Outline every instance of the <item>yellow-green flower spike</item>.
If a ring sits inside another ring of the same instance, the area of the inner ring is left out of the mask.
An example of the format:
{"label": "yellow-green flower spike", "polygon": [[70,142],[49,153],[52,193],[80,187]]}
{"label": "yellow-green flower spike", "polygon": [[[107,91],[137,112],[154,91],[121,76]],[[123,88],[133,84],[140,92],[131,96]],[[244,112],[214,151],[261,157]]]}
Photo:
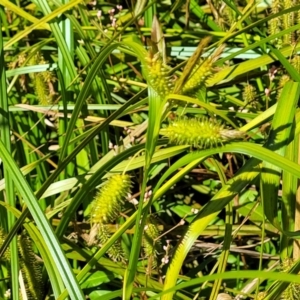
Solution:
{"label": "yellow-green flower spike", "polygon": [[194,66],[188,79],[184,84],[182,88],[182,93],[185,94],[189,94],[193,95],[198,93],[197,92],[204,86],[205,86],[207,80],[216,72],[216,68],[214,67],[214,63],[218,60],[223,51],[225,47],[225,45],[220,45],[214,52],[210,57],[195,62]]}
{"label": "yellow-green flower spike", "polygon": [[[45,72],[33,73],[30,77],[32,78],[33,82],[34,89],[38,100],[41,105],[47,105],[52,104],[53,100],[54,93],[53,88],[53,83],[55,80],[52,72],[48,71],[43,71]],[[29,65],[45,64],[47,63],[42,55],[38,52],[29,60]]]}
{"label": "yellow-green flower spike", "polygon": [[103,224],[107,223],[112,222],[118,217],[122,209],[124,204],[127,197],[130,192],[131,186],[130,175],[122,175],[118,174],[110,177],[97,194],[94,200],[91,205],[91,210],[90,219],[91,223],[96,223]]}
{"label": "yellow-green flower spike", "polygon": [[38,100],[41,105],[48,105],[52,103],[52,96],[49,92],[49,90],[47,84],[44,79],[43,73],[36,73],[33,80],[34,84],[34,87],[36,94]]}
{"label": "yellow-green flower spike", "polygon": [[149,262],[151,261],[151,267],[154,268],[157,266],[157,255],[162,252],[161,251],[161,243],[159,239],[157,238],[161,235],[158,229],[158,225],[154,218],[150,217],[149,218],[144,230],[144,234],[142,242],[143,248],[145,255]]}
{"label": "yellow-green flower spike", "polygon": [[243,94],[243,99],[246,104],[251,103],[255,101],[257,96],[255,87],[252,85],[248,84],[244,87]]}
{"label": "yellow-green flower spike", "polygon": [[213,74],[213,57],[209,57],[203,61],[199,63],[195,66],[191,75],[187,81],[184,85],[182,90],[183,94],[194,94],[201,86],[205,84],[206,80]]}
{"label": "yellow-green flower spike", "polygon": [[[296,283],[290,283],[289,285],[284,291],[281,295],[281,298],[279,299],[288,300],[299,300],[300,298],[300,285]],[[282,263],[281,267],[282,271],[288,273],[293,264],[294,260],[290,258],[286,258]]]}
{"label": "yellow-green flower spike", "polygon": [[[114,261],[124,261],[125,259],[125,254],[122,248],[120,240],[117,240],[109,249],[107,252],[108,256]],[[111,235],[111,234],[107,225],[101,224],[99,226],[98,237],[101,244],[102,245],[104,244],[110,239]]]}
{"label": "yellow-green flower spike", "polygon": [[292,59],[291,62],[292,66],[296,69],[299,74],[300,72],[300,57],[299,55],[295,55]]}
{"label": "yellow-green flower spike", "polygon": [[[277,18],[273,18],[269,21],[268,26],[269,24],[269,34],[272,35],[279,33],[282,29],[282,18],[278,17]],[[283,9],[282,4],[282,0],[274,0],[273,2],[272,0],[271,8],[272,14],[275,14],[279,12]],[[281,48],[282,44],[282,37],[275,39],[271,42],[276,45],[277,48]]]}
{"label": "yellow-green flower spike", "polygon": [[[289,12],[291,13],[284,14],[282,15],[283,25],[283,30],[288,29],[294,25],[295,25],[295,12]],[[283,36],[283,44],[285,45],[289,45],[295,42],[295,33],[293,32],[289,32],[291,33],[288,33]],[[284,0],[283,3],[283,9],[287,9],[292,7],[295,6],[294,1],[295,0]]]}
{"label": "yellow-green flower spike", "polygon": [[[4,242],[5,242],[6,238],[7,235],[5,234],[3,229],[1,227],[0,230],[0,248]],[[8,261],[10,261],[10,248],[8,247],[5,252],[4,254],[1,258],[1,260]]]}
{"label": "yellow-green flower spike", "polygon": [[36,256],[32,248],[32,243],[28,236],[22,234],[18,240],[18,245],[20,257],[20,268],[22,273],[27,295],[27,300],[38,300],[43,299],[44,293],[44,289],[42,277],[42,265],[38,261]]}
{"label": "yellow-green flower spike", "polygon": [[191,145],[197,148],[209,148],[220,145],[226,141],[243,137],[244,133],[236,130],[232,130],[224,129],[224,126],[215,120],[211,120],[204,117],[203,118],[195,119],[180,118],[170,123],[168,127],[161,129],[160,133],[164,136],[169,138],[171,143],[186,145]]}
{"label": "yellow-green flower spike", "polygon": [[164,97],[172,92],[174,88],[174,83],[172,79],[167,73],[171,70],[168,66],[164,64],[162,58],[159,53],[158,53],[151,57],[146,58],[147,64],[148,78],[148,82],[155,91],[162,97]]}

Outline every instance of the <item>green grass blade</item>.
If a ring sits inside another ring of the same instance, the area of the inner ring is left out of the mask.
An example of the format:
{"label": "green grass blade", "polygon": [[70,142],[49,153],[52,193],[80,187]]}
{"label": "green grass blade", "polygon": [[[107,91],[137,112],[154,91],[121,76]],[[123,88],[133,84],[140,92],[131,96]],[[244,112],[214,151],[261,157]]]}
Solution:
{"label": "green grass blade", "polygon": [[[67,69],[72,80],[76,80],[75,79],[77,75],[75,68],[73,59],[70,52],[69,51],[68,46],[61,31],[57,22],[51,22],[50,25],[51,30],[53,33],[60,52],[64,60],[65,65],[64,70]],[[44,19],[54,14],[56,15],[57,10],[59,15],[60,14],[75,6],[81,2],[82,1],[73,0],[64,5],[62,5],[54,11],[52,12],[50,8],[48,3],[46,1],[38,0],[37,1],[37,2],[43,12],[45,16],[43,19]]]}
{"label": "green grass blade", "polygon": [[188,3],[190,3],[190,9],[202,22],[207,24],[212,30],[213,31],[222,31],[218,25],[212,20],[213,19],[206,14],[205,14],[203,10],[196,0],[192,0]]}
{"label": "green grass blade", "polygon": [[[225,228],[224,241],[222,249],[222,252],[218,260],[218,268],[217,273],[222,273],[226,271],[226,268],[228,259],[230,252],[230,246],[232,241],[233,235],[232,237],[233,217],[233,211],[232,206],[233,206],[231,202],[230,201],[226,207],[226,221]],[[216,280],[213,285],[211,293],[210,298],[209,300],[216,300],[218,296],[222,282],[222,280]],[[223,186],[224,185],[225,185],[227,180],[223,170],[220,165],[217,161],[213,160],[213,163],[216,168],[217,171],[219,176]]]}
{"label": "green grass blade", "polygon": [[[261,67],[261,66],[269,64],[275,61],[277,59],[273,56],[270,56],[269,53],[255,59],[249,60],[233,66],[227,67],[222,70],[210,79],[208,81],[208,86],[212,87],[217,84],[228,82],[232,80],[238,76],[244,75],[253,70]],[[300,50],[300,42],[298,44],[291,46],[284,47],[281,51],[280,49],[281,54],[286,57],[290,56],[296,51]]]}
{"label": "green grass blade", "polygon": [[[287,172],[283,171],[282,180],[282,217],[281,215],[282,223],[282,227],[284,231],[291,231],[295,230],[295,212],[296,204],[295,202],[298,184],[298,179],[294,176]],[[293,245],[294,241],[289,238],[285,235],[282,235],[280,246],[280,252],[281,260],[284,261],[284,259],[291,257],[293,250]],[[295,139],[288,145],[286,150],[285,157],[291,161],[298,162],[298,139],[295,135]]]}
{"label": "green grass blade", "polygon": [[[135,95],[132,99],[128,101],[117,111],[112,114],[102,123],[94,128],[92,132],[73,150],[71,154],[66,157],[59,165],[57,169],[51,174],[41,188],[36,194],[36,196],[39,200],[48,188],[65,168],[76,156],[99,132],[119,116],[124,111],[131,105],[139,101],[140,94]],[[0,255],[2,255],[7,247],[13,236],[19,230],[28,214],[28,209],[25,209],[21,216],[17,221],[8,236],[6,240],[3,244],[0,249]]]}
{"label": "green grass blade", "polygon": [[[248,278],[253,278],[253,279],[257,278],[271,280],[280,280],[287,284],[292,282],[300,284],[300,281],[298,274],[291,274],[275,272],[257,271],[252,271],[247,270],[243,271],[234,271],[223,273],[205,276],[198,278],[192,279],[187,282],[179,284],[177,286],[167,290],[154,296],[149,298],[149,300],[160,299],[165,299],[166,293],[173,293],[178,290],[181,290],[185,288],[190,288],[196,285],[198,285],[207,281],[214,281],[218,279],[224,279],[222,280],[231,279],[235,279],[239,278],[243,279]],[[300,270],[299,262],[293,271],[296,273]],[[267,297],[263,298],[270,300],[276,299],[276,295],[272,295],[273,298]]]}
{"label": "green grass blade", "polygon": [[[248,160],[248,162],[240,169],[235,177],[227,182],[215,196],[204,207],[199,213],[196,219],[190,225],[180,244],[179,244],[168,269],[164,286],[164,291],[176,285],[176,282],[184,260],[190,248],[201,233],[207,226],[231,200],[260,174],[260,170],[258,166],[261,160],[265,161],[285,169],[287,165],[296,167],[296,164],[275,153],[270,150],[263,148],[253,144],[247,144],[240,142],[224,146],[222,151],[226,152],[225,148],[232,148],[228,152],[236,152],[232,149],[236,147],[237,152],[242,152],[246,155],[245,150],[251,155],[255,157]],[[207,157],[206,152],[220,153],[215,149],[211,149],[189,154],[184,157],[171,167],[161,179],[158,185],[164,181],[166,177],[183,165],[188,165],[176,175],[176,179],[172,181],[169,185],[166,185],[159,190],[155,189],[155,195],[159,196],[166,192],[180,177],[185,175],[188,171]],[[172,292],[163,296],[162,300],[169,300],[173,297]],[[299,236],[299,232],[292,233],[288,232],[289,236],[293,237]],[[296,176],[299,178],[300,172]],[[290,169],[293,174],[295,173]]]}
{"label": "green grass blade", "polygon": [[[36,18],[10,1],[6,0],[0,0],[0,5],[1,5],[7,9],[8,9],[20,16],[26,20],[30,21],[30,22],[35,24],[36,23],[40,20]],[[50,30],[50,28],[48,24],[41,24],[40,27],[46,29],[46,30]]]}
{"label": "green grass blade", "polygon": [[[280,155],[284,155],[286,147],[289,141],[294,119],[296,108],[300,93],[300,84],[298,83],[288,82],[284,87],[275,113],[270,134],[267,143],[269,148]],[[281,172],[280,168],[270,163],[264,162],[261,177],[261,196],[265,214],[268,220],[278,229],[282,230],[280,223],[277,217],[278,209],[277,205],[278,201],[278,192]],[[285,101],[288,97],[289,101]]]}
{"label": "green grass blade", "polygon": [[297,71],[289,62],[283,54],[277,49],[273,47],[270,47],[271,51],[278,59],[287,71],[288,73],[295,82],[300,82],[300,75]]}
{"label": "green grass blade", "polygon": [[0,141],[0,156],[4,163],[8,171],[9,175],[12,179],[16,187],[20,193],[38,227],[53,258],[61,276],[64,283],[69,292],[71,299],[85,299],[81,289],[67,260],[61,248],[60,244],[43,212],[40,207],[36,198],[27,182],[24,178],[20,170],[14,161],[10,154],[5,147],[2,141]]}
{"label": "green grass blade", "polygon": [[[6,80],[5,72],[4,47],[3,43],[2,30],[0,30],[0,107],[1,111],[0,116],[0,125],[1,123],[0,132],[1,140],[4,146],[8,152],[11,152],[11,140],[9,119],[8,102]],[[10,246],[11,256],[11,273],[12,291],[15,299],[19,300],[19,291],[18,276],[19,272],[18,261],[18,257],[17,240],[15,237],[11,242]],[[16,205],[14,187],[12,178],[11,178],[6,165],[4,168],[4,177],[6,182],[5,197],[7,202],[13,207]],[[7,221],[8,229],[9,231],[11,229],[15,221],[14,215],[7,211],[7,216],[3,216],[2,223],[3,228],[4,230]],[[2,28],[2,23],[0,17],[0,28]],[[1,6],[0,8],[1,12],[2,10]]]}
{"label": "green grass blade", "polygon": [[[66,109],[67,103],[72,103],[74,100],[74,96],[72,90],[67,90],[67,87],[70,87],[72,82],[75,78],[75,72],[70,72],[69,69],[74,70],[75,68],[73,63],[68,68],[68,64],[65,63],[66,56],[71,59],[72,63],[74,60],[74,35],[72,26],[71,21],[67,18],[60,20],[59,25],[60,31],[59,36],[63,36],[62,37],[65,43],[61,44],[65,47],[58,47],[58,62],[59,70],[61,73],[61,84],[65,86],[60,88],[63,90],[62,97],[62,104],[64,108],[64,120],[59,120],[59,145],[62,149],[64,146],[64,134],[67,129],[67,118]],[[75,166],[74,164],[69,164],[66,169],[65,174],[67,177],[71,177],[74,174]],[[67,149],[69,154],[74,148],[74,145],[69,144]],[[70,2],[69,0],[62,0],[62,5],[66,4]],[[64,174],[62,174],[61,179],[63,178]]]}
{"label": "green grass blade", "polygon": [[73,1],[65,5],[64,5],[52,12],[51,12],[44,17],[33,24],[22,31],[18,33],[6,43],[4,49],[7,49],[14,44],[26,36],[35,29],[43,25],[57,17],[59,15],[63,13],[81,2],[83,0],[73,0]]}
{"label": "green grass blade", "polygon": [[[159,133],[164,102],[162,98],[154,91],[152,87],[148,87],[149,109],[149,120],[146,137],[145,154],[145,166],[143,174],[143,179],[141,191],[141,195],[139,201],[138,212],[136,220],[136,229],[132,243],[128,267],[126,271],[125,276],[123,294],[123,299],[131,299],[131,297],[136,270],[137,265],[136,262],[139,256],[143,233],[147,218],[147,210],[142,214],[143,210],[144,196],[145,195],[148,178],[148,174],[151,162],[155,149],[157,145],[157,141]],[[149,207],[151,202],[148,199]]]}
{"label": "green grass blade", "polygon": [[[42,258],[48,274],[54,294],[57,297],[64,288],[64,285],[60,276],[56,276],[59,272],[46,244],[45,245],[44,240],[40,232],[33,222],[32,223],[29,219],[24,223],[24,227],[37,247]],[[14,208],[5,202],[0,201],[0,204],[13,214],[16,218],[20,218],[21,212]]]}
{"label": "green grass blade", "polygon": [[73,133],[78,117],[85,102],[88,97],[92,83],[108,56],[113,50],[119,46],[119,44],[112,44],[103,49],[102,51],[98,57],[97,57],[88,74],[84,84],[78,96],[71,119],[70,119],[64,140],[64,144],[60,154],[61,159],[65,158],[67,151],[68,146],[69,148],[69,143]]}

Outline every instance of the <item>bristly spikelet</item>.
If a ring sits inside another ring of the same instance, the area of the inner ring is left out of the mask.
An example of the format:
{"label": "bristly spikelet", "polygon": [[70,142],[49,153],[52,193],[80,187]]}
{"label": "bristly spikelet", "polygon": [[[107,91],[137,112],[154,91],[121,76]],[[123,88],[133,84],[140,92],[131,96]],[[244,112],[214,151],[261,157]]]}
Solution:
{"label": "bristly spikelet", "polygon": [[121,175],[119,174],[111,176],[101,188],[91,205],[91,210],[90,219],[91,223],[99,223],[104,224],[109,222],[113,222],[119,215],[121,211],[127,197],[130,192],[131,186],[130,175]]}
{"label": "bristly spikelet", "polygon": [[226,3],[223,10],[223,14],[222,12],[224,18],[229,26],[230,28],[232,25],[235,21],[235,14],[234,10],[230,8]]}
{"label": "bristly spikelet", "polygon": [[245,87],[244,86],[243,95],[243,99],[246,104],[250,103],[256,100],[257,94],[256,95],[256,90],[254,86],[248,83],[247,83]]}
{"label": "bristly spikelet", "polygon": [[[277,17],[272,19],[268,22],[269,29],[269,33],[270,35],[274,35],[280,32],[282,27],[282,23],[281,19]],[[271,41],[277,48],[281,48],[282,44],[282,37],[278,38],[276,38]]]}
{"label": "bristly spikelet", "polygon": [[213,66],[213,58],[211,57],[206,58],[208,59],[203,60],[195,66],[191,75],[183,87],[183,91],[182,89],[183,94],[193,94],[199,90],[203,84],[204,86],[206,81],[206,80],[211,77],[214,71]]}
{"label": "bristly spikelet", "polygon": [[295,55],[292,59],[291,62],[292,66],[296,69],[299,74],[300,72],[300,57],[299,55]]}
{"label": "bristly spikelet", "polygon": [[158,260],[157,258],[158,254],[162,253],[161,246],[161,242],[157,239],[160,235],[159,229],[158,228],[158,224],[153,217],[148,217],[148,221],[144,229],[144,234],[142,242],[143,248],[145,255],[150,263],[148,267],[155,268],[157,265]]}
{"label": "bristly spikelet", "polygon": [[35,92],[38,100],[41,105],[46,105],[51,104],[52,101],[52,97],[50,93],[47,85],[42,74],[43,73],[36,73],[33,80]]}
{"label": "bristly spikelet", "polygon": [[182,92],[183,94],[194,95],[204,86],[205,86],[207,80],[215,73],[217,69],[214,66],[214,64],[218,59],[222,53],[226,45],[222,45],[216,49],[212,55],[206,58],[196,62],[195,63],[190,75],[187,80],[184,84],[182,88]]}
{"label": "bristly spikelet", "polygon": [[[290,283],[289,285],[284,291],[281,295],[281,298],[279,299],[288,300],[299,300],[300,298],[300,284],[294,283]],[[288,273],[293,264],[294,260],[290,258],[286,258],[282,263],[281,267],[282,271]]]}
{"label": "bristly spikelet", "polygon": [[[5,234],[3,229],[1,227],[0,230],[0,247],[2,246],[6,239],[6,236],[8,235]],[[3,256],[2,255],[1,260],[8,261],[10,261],[10,248],[8,247],[5,252]]]}
{"label": "bristly spikelet", "polygon": [[161,129],[160,133],[164,136],[168,137],[171,143],[181,144],[186,145],[191,145],[197,148],[209,148],[220,145],[224,142],[233,139],[241,138],[245,133],[235,130],[224,129],[224,126],[215,120],[208,119],[204,117],[197,119],[193,119],[181,118],[176,120],[172,122],[165,128]]}
{"label": "bristly spikelet", "polygon": [[[36,94],[38,100],[41,105],[47,105],[52,104],[53,100],[53,97],[55,93],[54,90],[53,83],[55,79],[52,72],[48,71],[43,71],[45,72],[34,73],[31,76]],[[45,64],[47,63],[42,55],[38,52],[29,60],[29,65],[40,65]]]}
{"label": "bristly spikelet", "polygon": [[[296,24],[300,24],[300,12],[299,9],[296,13],[296,18],[295,16],[296,21],[295,19]],[[298,28],[297,33],[297,37],[299,37],[300,31]],[[299,5],[300,4],[299,0],[297,0],[296,5]]]}
{"label": "bristly spikelet", "polygon": [[267,292],[265,291],[261,292],[258,294],[257,300],[261,300],[265,299],[266,295],[267,297]]}
{"label": "bristly spikelet", "polygon": [[148,79],[149,77],[148,82],[151,86],[161,97],[165,97],[166,96],[172,92],[174,88],[174,83],[172,79],[167,73],[171,70],[168,66],[164,64],[161,56],[158,52],[152,57],[150,57],[150,56],[146,58],[147,63]]}
{"label": "bristly spikelet", "polygon": [[[108,256],[114,261],[124,261],[125,259],[125,254],[122,248],[120,240],[117,240],[109,249],[107,252]],[[111,236],[111,234],[107,225],[101,224],[99,225],[98,234],[98,238],[101,244],[102,245],[106,243],[109,239]]]}
{"label": "bristly spikelet", "polygon": [[281,0],[273,0],[271,4],[271,10],[272,14],[274,14],[278,13],[282,10],[283,6],[283,1]]}
{"label": "bristly spikelet", "polygon": [[[269,34],[272,35],[279,33],[282,29],[282,18],[277,17],[270,20],[268,24],[269,26]],[[274,0],[273,2],[272,0],[271,8],[272,14],[275,14],[279,12],[283,9],[282,6],[282,0]],[[275,44],[277,48],[280,48],[282,45],[282,38],[283,37],[272,40],[272,43]]]}
{"label": "bristly spikelet", "polygon": [[[293,12],[292,12],[282,15],[283,30],[288,29],[294,25],[295,25],[295,13]],[[284,35],[283,38],[283,44],[285,45],[289,45],[294,42],[295,42],[295,34],[294,32],[290,32],[290,33]],[[294,0],[284,0],[283,3],[283,9],[287,9],[292,7],[296,4],[294,4]]]}
{"label": "bristly spikelet", "polygon": [[23,233],[18,240],[18,245],[20,257],[20,267],[23,277],[24,283],[26,288],[27,298],[29,300],[38,300],[43,299],[44,293],[44,289],[42,277],[42,265],[38,261],[34,252],[33,252],[31,240]]}

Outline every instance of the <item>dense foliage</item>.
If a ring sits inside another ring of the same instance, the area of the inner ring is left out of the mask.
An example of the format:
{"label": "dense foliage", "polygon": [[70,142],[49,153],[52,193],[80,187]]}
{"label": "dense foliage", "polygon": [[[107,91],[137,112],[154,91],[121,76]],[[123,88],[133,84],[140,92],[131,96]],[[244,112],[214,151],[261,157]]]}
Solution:
{"label": "dense foliage", "polygon": [[300,113],[298,106],[300,91],[300,43],[300,1],[242,1],[234,0],[180,1],[110,1],[54,0],[16,1],[0,0],[0,157],[2,162],[0,176],[0,299],[164,299],[270,299],[300,299],[300,270],[299,219],[300,195],[298,191]]}

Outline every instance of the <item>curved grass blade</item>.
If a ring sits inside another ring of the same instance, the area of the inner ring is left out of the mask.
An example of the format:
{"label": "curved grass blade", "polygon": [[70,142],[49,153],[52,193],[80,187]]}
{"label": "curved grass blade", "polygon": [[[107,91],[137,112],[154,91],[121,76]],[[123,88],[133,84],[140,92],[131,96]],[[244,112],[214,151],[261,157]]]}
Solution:
{"label": "curved grass blade", "polygon": [[15,43],[25,37],[31,32],[35,29],[42,25],[44,25],[55,18],[59,15],[70,9],[81,2],[83,1],[81,0],[73,0],[73,1],[65,5],[63,5],[59,8],[52,12],[48,14],[44,17],[22,31],[18,33],[5,44],[4,49],[7,49]]}
{"label": "curved grass blade", "polygon": [[[6,81],[4,53],[3,42],[2,30],[0,30],[0,111],[1,109],[0,118],[0,125],[1,141],[8,152],[11,152],[11,140],[9,119],[8,102]],[[11,277],[13,296],[14,294],[17,300],[18,300],[19,296],[19,292],[18,275],[19,274],[18,257],[17,240],[15,237],[10,244],[11,258]],[[5,197],[7,202],[14,208],[16,204],[15,197],[14,185],[6,166],[4,168],[4,177],[6,182]],[[2,215],[1,222],[1,227],[10,230],[13,226],[15,219],[14,215],[7,211],[7,215]],[[0,18],[0,28],[2,28],[1,16]],[[0,7],[1,12],[3,7]],[[3,210],[0,211],[3,213]]]}
{"label": "curved grass blade", "polygon": [[[6,0],[0,0],[0,5],[1,5],[7,9],[8,9],[20,16],[26,20],[27,20],[30,22],[35,24],[36,23],[40,20],[36,18],[10,1]],[[46,29],[46,30],[50,30],[50,28],[48,24],[47,23],[45,24],[41,24],[41,26],[39,27]]]}
{"label": "curved grass blade", "polygon": [[[48,248],[44,242],[41,234],[37,227],[29,220],[24,223],[24,227],[27,231],[34,243],[40,253],[47,271],[55,297],[59,297],[58,296],[64,288],[64,285],[60,276],[56,276],[59,272],[50,253]],[[20,218],[21,213],[20,211],[9,205],[5,202],[0,201],[0,205],[1,205],[11,212],[16,218]]]}
{"label": "curved grass blade", "polygon": [[81,289],[67,260],[62,250],[59,242],[52,229],[52,228],[40,207],[38,202],[29,185],[23,176],[20,170],[5,147],[2,141],[0,141],[0,156],[4,163],[7,169],[9,174],[18,190],[23,197],[23,199],[26,204],[42,235],[56,265],[62,277],[62,279],[72,299],[85,299]]}
{"label": "curved grass blade", "polygon": [[[235,279],[239,278],[242,279],[251,278],[256,279],[256,278],[272,280],[279,280],[285,283],[296,283],[300,284],[300,277],[296,274],[281,273],[277,272],[255,271],[244,271],[238,270],[240,271],[234,271],[223,273],[205,276],[198,278],[192,279],[187,282],[179,284],[177,286],[167,290],[154,296],[149,298],[149,300],[160,299],[165,299],[166,293],[173,293],[176,291],[191,287],[203,283],[207,281],[212,281],[220,279]],[[293,271],[295,273],[300,270],[299,264]],[[269,300],[277,299],[275,298],[267,298]]]}
{"label": "curved grass blade", "polygon": [[161,122],[161,117],[163,114],[163,108],[165,103],[161,97],[150,87],[148,88],[149,98],[149,121],[146,135],[145,156],[145,166],[143,175],[143,179],[141,191],[141,195],[139,201],[138,211],[136,219],[136,230],[133,238],[128,266],[126,270],[123,287],[123,299],[131,299],[132,290],[137,267],[136,261],[138,260],[143,234],[144,228],[146,224],[147,216],[151,201],[149,199],[147,206],[149,207],[143,211],[144,201],[144,197],[146,190],[148,180],[148,176],[151,162],[157,143]]}
{"label": "curved grass blade", "polygon": [[[216,74],[210,79],[208,79],[208,87],[211,87],[221,83],[228,82],[234,79],[235,77],[246,74],[251,71],[255,69],[260,68],[261,66],[269,64],[277,59],[273,56],[268,55],[270,54],[265,54],[260,57],[240,63],[240,64],[227,67],[222,70]],[[300,50],[300,43],[297,43],[296,45],[284,47],[284,48],[280,50],[281,54],[286,57],[291,56],[294,52]]]}
{"label": "curved grass blade", "polygon": [[[164,291],[176,285],[176,282],[184,260],[187,254],[194,242],[207,226],[232,199],[238,194],[260,174],[260,170],[258,167],[260,160],[267,161],[279,167],[278,163],[280,160],[280,168],[286,168],[285,164],[297,166],[294,163],[289,161],[285,158],[275,153],[273,155],[272,151],[258,146],[254,144],[241,143],[232,143],[240,150],[236,152],[247,154],[243,150],[252,152],[252,154],[255,158],[249,159],[247,163],[240,169],[235,177],[227,182],[221,189],[203,208],[199,213],[194,221],[190,225],[186,233],[179,244],[168,269],[164,286]],[[173,165],[161,179],[158,185],[162,183],[166,177],[180,166],[191,163],[175,176],[177,180],[179,176],[183,176],[208,156],[204,154],[207,151],[211,152],[212,149],[209,150],[200,151],[197,154],[193,153],[187,155],[178,161],[175,166]],[[285,234],[295,238],[299,236],[300,232],[285,232]],[[173,297],[172,292],[163,296],[162,300],[169,300]],[[166,186],[156,192],[161,194],[165,192],[171,186]],[[299,172],[300,168],[297,167],[298,171],[296,176],[299,178]],[[230,145],[225,145],[223,149],[227,152],[224,148],[228,147]],[[232,153],[236,151],[228,151]],[[268,153],[269,158],[265,153]],[[286,163],[282,164],[283,160]]]}
{"label": "curved grass blade", "polygon": [[[244,154],[253,156],[258,158],[250,159],[250,165],[248,162],[241,170],[240,174],[241,180],[237,177],[228,182],[212,200],[204,208],[200,213],[194,226],[200,232],[204,230],[211,221],[229,201],[251,181],[259,175],[259,170],[248,172],[258,165],[261,160],[265,160],[276,165],[300,178],[300,166],[293,162],[288,161],[287,159],[277,154],[272,155],[272,151],[263,148],[255,144],[240,142],[242,143],[233,143],[220,147],[186,155],[178,164],[172,166],[171,172],[166,172],[167,176],[163,176],[154,191],[153,201],[157,200],[177,182],[181,178],[191,170],[196,165],[208,157],[215,154],[227,152],[243,153]],[[81,271],[77,276],[78,281],[82,280],[100,258],[104,255],[114,242],[116,239],[120,238],[123,233],[133,225],[137,216],[137,211],[131,216],[130,216],[113,235],[94,256],[91,260]],[[173,177],[163,186],[159,189],[158,187],[168,176],[184,165],[188,164],[188,163],[192,162],[190,166],[186,170],[182,170]],[[60,296],[59,300],[64,299],[67,295],[67,291],[64,291]],[[199,235],[194,234],[194,239],[198,238]],[[300,236],[300,235],[297,231],[294,236]],[[235,181],[235,186],[230,185]],[[177,275],[176,270],[172,269]],[[190,245],[190,248],[193,244],[193,241]]]}
{"label": "curved grass blade", "polygon": [[[268,140],[269,149],[283,156],[287,145],[290,141],[291,133],[294,121],[295,111],[296,113],[296,107],[300,94],[300,84],[298,83],[288,82],[284,87],[276,110]],[[273,226],[282,231],[280,223],[277,216],[278,212],[278,195],[281,173],[281,169],[274,165],[264,161],[261,176],[261,195],[264,212],[267,218]],[[289,102],[285,100],[289,98]]]}
{"label": "curved grass blade", "polygon": [[[81,143],[79,143],[77,147],[73,150],[71,154],[69,155],[62,161],[60,163],[56,170],[51,174],[43,185],[40,189],[36,194],[37,199],[40,199],[45,192],[48,188],[65,168],[76,156],[99,132],[119,116],[131,105],[139,101],[140,95],[143,94],[143,90],[135,96],[130,100],[123,105],[120,109],[110,115],[105,121],[94,128]],[[25,209],[20,217],[17,221],[7,237],[7,238],[3,244],[0,248],[0,257],[7,248],[12,238],[16,233],[19,229],[27,216],[29,212],[28,209]]]}
{"label": "curved grass blade", "polygon": [[63,146],[61,150],[60,157],[61,160],[65,158],[71,137],[80,113],[85,102],[88,97],[92,83],[97,74],[100,70],[103,64],[111,52],[121,44],[115,43],[117,44],[112,44],[106,47],[100,54],[96,59],[93,64],[87,75],[85,82],[79,94],[73,111],[72,116],[69,122],[65,137]]}

